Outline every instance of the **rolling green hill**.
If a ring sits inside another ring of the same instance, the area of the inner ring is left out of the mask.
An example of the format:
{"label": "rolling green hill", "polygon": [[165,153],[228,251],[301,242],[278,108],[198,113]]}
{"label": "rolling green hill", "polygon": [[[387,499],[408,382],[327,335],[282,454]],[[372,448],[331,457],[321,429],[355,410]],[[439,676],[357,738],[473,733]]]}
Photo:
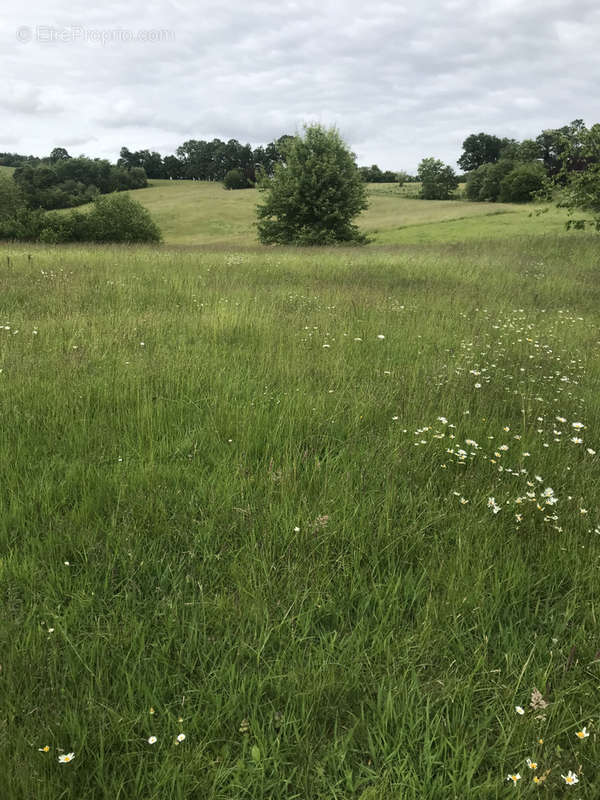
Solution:
{"label": "rolling green hill", "polygon": [[[553,208],[539,215],[540,206],[496,203],[473,203],[462,200],[438,201],[423,201],[381,184],[369,184],[369,208],[359,217],[359,225],[372,239],[374,244],[390,245],[397,244],[456,243],[469,240],[507,238],[516,236],[563,233],[566,212]],[[132,193],[150,212],[160,228],[166,244],[190,246],[203,245],[236,246],[252,246],[258,244],[254,225],[256,204],[261,200],[258,190],[227,191],[217,182],[153,180],[149,186]]]}
{"label": "rolling green hill", "polygon": [[[359,224],[378,244],[442,242],[456,242],[468,239],[508,237],[532,233],[537,234],[562,232],[565,218],[564,212],[554,210],[539,216],[532,215],[533,206],[506,204],[474,203],[463,201],[424,201],[403,196],[399,193],[381,191],[381,185],[370,185],[370,208],[360,217]],[[135,192],[135,197],[147,207],[161,228],[166,243],[185,245],[211,244],[256,245],[255,223],[255,208],[261,197],[256,190],[225,191],[220,183],[187,181],[163,181],[155,180],[149,188]]]}

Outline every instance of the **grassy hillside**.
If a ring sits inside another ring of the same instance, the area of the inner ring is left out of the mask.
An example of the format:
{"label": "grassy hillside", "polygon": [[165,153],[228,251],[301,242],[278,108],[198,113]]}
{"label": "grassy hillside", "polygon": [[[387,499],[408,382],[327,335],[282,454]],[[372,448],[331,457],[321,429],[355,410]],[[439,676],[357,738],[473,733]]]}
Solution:
{"label": "grassy hillside", "polygon": [[[372,236],[376,243],[457,242],[465,239],[508,237],[530,233],[540,234],[561,231],[566,214],[557,211],[538,217],[530,217],[532,207],[506,204],[470,203],[463,201],[423,201],[405,196],[373,183],[370,188],[370,205],[359,221],[361,227]],[[214,244],[249,245],[257,243],[254,227],[256,205],[261,198],[256,190],[226,191],[219,183],[179,181],[154,181],[151,189],[138,191],[135,196],[149,209],[161,228],[167,243],[180,244]]]}
{"label": "grassy hillside", "polygon": [[[0,797],[4,800],[192,800],[467,800],[567,796],[595,800],[600,796],[598,569],[600,562],[600,296],[597,237],[562,235],[473,242],[330,250],[236,249],[233,243],[209,249],[3,246],[0,261],[0,593]],[[195,198],[199,240],[206,236],[218,188],[184,184],[138,192],[178,228],[177,193]],[[220,194],[231,210],[228,223],[252,202],[252,193]],[[423,214],[452,214],[453,205],[420,205]],[[421,219],[421,227],[478,223],[477,217],[455,223]],[[575,790],[563,782],[570,769],[578,774]],[[516,791],[506,775],[522,776]]]}
{"label": "grassy hillside", "polygon": [[[534,216],[535,206],[507,204],[473,203],[459,200],[445,201],[424,201],[402,195],[391,187],[379,184],[370,184],[370,206],[359,219],[360,227],[372,236],[375,244],[453,243],[472,239],[509,238],[520,235],[558,233],[564,229],[565,212],[554,209],[545,215]],[[138,190],[132,194],[149,210],[161,229],[166,244],[190,245],[251,246],[257,244],[255,228],[255,208],[261,197],[257,190],[226,191],[220,183],[187,181],[153,181],[148,189]]]}

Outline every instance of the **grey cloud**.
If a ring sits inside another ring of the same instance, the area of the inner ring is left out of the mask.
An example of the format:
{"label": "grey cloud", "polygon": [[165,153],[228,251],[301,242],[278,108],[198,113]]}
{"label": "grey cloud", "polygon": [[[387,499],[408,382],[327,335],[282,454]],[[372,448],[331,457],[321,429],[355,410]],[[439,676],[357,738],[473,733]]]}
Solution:
{"label": "grey cloud", "polygon": [[[173,151],[184,139],[219,136],[256,144],[300,128],[304,120],[337,125],[363,163],[414,170],[420,158],[434,155],[454,164],[466,135],[481,130],[522,138],[577,117],[596,123],[596,87],[600,78],[600,53],[596,44],[600,30],[600,12],[594,0],[492,0],[426,0],[406,6],[375,0],[368,5],[357,0],[287,0],[255,3],[178,0],[132,1],[125,6],[114,1],[91,9],[81,0],[33,0],[23,12],[13,8],[7,14],[2,42],[6,80],[0,103],[10,117],[9,132],[21,151],[44,153],[71,137],[94,154],[115,158],[121,145]],[[21,25],[80,25],[92,30],[169,30],[175,38],[153,43],[137,41],[118,42],[19,43],[13,33]]]}

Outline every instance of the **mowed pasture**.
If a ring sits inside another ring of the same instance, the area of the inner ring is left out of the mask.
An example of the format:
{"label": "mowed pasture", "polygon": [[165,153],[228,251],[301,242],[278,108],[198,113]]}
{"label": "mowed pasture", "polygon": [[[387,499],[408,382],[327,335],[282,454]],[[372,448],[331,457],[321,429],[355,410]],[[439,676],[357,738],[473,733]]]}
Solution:
{"label": "mowed pasture", "polygon": [[[50,247],[4,244],[0,251],[0,595],[4,614],[0,632],[0,797],[7,800],[107,799],[474,800],[534,795],[596,799],[600,792],[599,692],[600,424],[600,301],[598,238],[587,234],[500,237],[473,241],[305,250],[249,247],[250,211],[256,194],[184,183],[138,191],[173,244],[217,243],[203,248]],[[440,220],[414,222],[414,229],[496,222],[521,211],[451,221],[454,205],[405,201]],[[388,211],[374,203],[369,213],[375,228]],[[177,215],[172,198],[178,192],[190,194]],[[217,194],[237,212],[218,211]],[[580,782],[568,787],[569,769]]]}

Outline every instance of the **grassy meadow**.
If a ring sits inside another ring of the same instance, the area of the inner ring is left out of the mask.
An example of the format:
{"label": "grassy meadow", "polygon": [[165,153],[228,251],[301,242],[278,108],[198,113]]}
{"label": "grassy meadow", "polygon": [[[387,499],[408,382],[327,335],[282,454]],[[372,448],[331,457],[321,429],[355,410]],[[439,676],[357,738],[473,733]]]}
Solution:
{"label": "grassy meadow", "polygon": [[376,197],[362,224],[382,238],[366,248],[299,250],[251,246],[252,192],[225,192],[218,186],[174,182],[135,192],[162,225],[167,246],[152,248],[3,245],[0,249],[0,599],[0,797],[4,800],[239,800],[485,800],[531,796],[597,799],[600,794],[600,581],[600,298],[598,237],[554,232],[552,213],[531,220],[523,208]]}
{"label": "grassy meadow", "polygon": [[[416,184],[406,184],[401,190],[389,184],[369,184],[369,208],[358,218],[358,224],[371,238],[374,244],[404,244],[453,243],[520,236],[556,234],[563,233],[566,211],[531,205],[492,203],[474,203],[459,199],[448,201],[423,201],[411,196]],[[236,247],[256,246],[255,211],[261,195],[257,190],[228,191],[216,182],[152,180],[148,188],[130,193],[148,209],[159,226],[166,244]]]}

